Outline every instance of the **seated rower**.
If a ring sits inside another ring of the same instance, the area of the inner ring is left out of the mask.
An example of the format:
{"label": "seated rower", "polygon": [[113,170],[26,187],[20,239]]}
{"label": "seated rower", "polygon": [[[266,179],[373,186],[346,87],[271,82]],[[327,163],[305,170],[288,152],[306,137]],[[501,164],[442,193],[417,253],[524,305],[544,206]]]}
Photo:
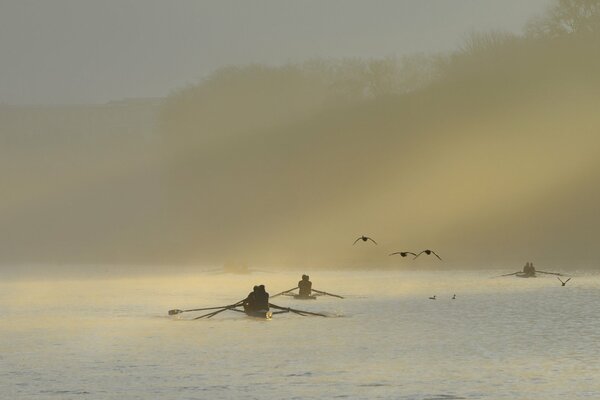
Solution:
{"label": "seated rower", "polygon": [[253,311],[258,309],[256,305],[256,295],[258,290],[258,286],[254,286],[253,291],[249,293],[246,299],[244,299],[243,304],[244,311],[248,312],[249,311]]}
{"label": "seated rower", "polygon": [[310,279],[308,275],[302,275],[302,280],[298,282],[299,294],[299,296],[304,297],[308,297],[311,295],[312,289],[312,282],[308,280]]}
{"label": "seated rower", "polygon": [[269,309],[269,295],[266,291],[264,285],[259,285],[255,293],[255,310],[268,311]]}

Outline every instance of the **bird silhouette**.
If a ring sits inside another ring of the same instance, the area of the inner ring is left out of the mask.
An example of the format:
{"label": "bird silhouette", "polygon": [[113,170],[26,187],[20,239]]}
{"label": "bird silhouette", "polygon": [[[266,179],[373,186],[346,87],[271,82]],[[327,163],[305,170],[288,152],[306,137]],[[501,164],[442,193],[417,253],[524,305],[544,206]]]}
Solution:
{"label": "bird silhouette", "polygon": [[569,277],[566,281],[562,281],[558,276],[557,279],[561,282],[562,286],[566,286],[567,282],[568,282],[572,279],[570,278]]}
{"label": "bird silhouette", "polygon": [[452,298],[453,300],[456,299],[456,294],[454,294]]}
{"label": "bird silhouette", "polygon": [[396,252],[389,254],[389,256],[398,254],[402,256],[400,257],[405,257],[409,254],[410,254],[416,257],[416,254],[412,252],[408,252],[409,251],[405,252]]}
{"label": "bird silhouette", "polygon": [[420,255],[424,253],[428,255],[434,254],[439,260],[442,260],[440,256],[436,254],[433,250],[432,250],[427,249],[422,251],[414,257],[414,259],[418,258]]}
{"label": "bird silhouette", "polygon": [[361,236],[354,241],[353,245],[357,243],[360,240],[364,241],[362,242],[367,242],[368,240],[372,241],[376,246],[377,244],[378,243],[371,238],[363,235],[364,236]]}
{"label": "bird silhouette", "polygon": [[436,300],[436,295],[435,295],[431,297],[429,297],[429,299],[434,300]]}

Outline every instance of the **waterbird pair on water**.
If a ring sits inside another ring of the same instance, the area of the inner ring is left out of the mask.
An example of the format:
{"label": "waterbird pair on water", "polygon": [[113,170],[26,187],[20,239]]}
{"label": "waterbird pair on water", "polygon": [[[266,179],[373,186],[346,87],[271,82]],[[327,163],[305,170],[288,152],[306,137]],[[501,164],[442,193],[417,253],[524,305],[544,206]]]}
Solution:
{"label": "waterbird pair on water", "polygon": [[[417,258],[422,254],[425,253],[426,255],[430,255],[433,254],[440,260],[442,260],[440,256],[436,254],[433,250],[427,249],[426,249],[417,254],[413,252],[408,251],[404,251],[396,252],[389,254],[389,256],[394,255],[401,255],[401,257],[405,257],[409,254],[413,255],[415,260]],[[377,246],[377,242],[371,238],[367,236],[362,235],[355,240],[353,244],[354,245],[361,240],[364,242],[371,241]]]}
{"label": "waterbird pair on water", "polygon": [[[430,300],[436,300],[436,295],[431,296],[433,297],[429,297]],[[456,299],[456,295],[455,293],[451,299],[454,300]]]}

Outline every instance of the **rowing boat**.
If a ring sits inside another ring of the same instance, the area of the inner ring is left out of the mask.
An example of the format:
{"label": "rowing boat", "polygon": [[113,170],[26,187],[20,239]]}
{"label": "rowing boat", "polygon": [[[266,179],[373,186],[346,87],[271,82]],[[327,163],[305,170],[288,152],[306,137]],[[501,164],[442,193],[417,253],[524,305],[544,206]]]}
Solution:
{"label": "rowing boat", "polygon": [[294,299],[307,300],[316,300],[317,296],[315,295],[304,295],[294,294],[293,297]]}
{"label": "rowing boat", "polygon": [[536,274],[534,273],[519,273],[514,275],[517,277],[522,278],[527,278],[536,277]]}
{"label": "rowing boat", "polygon": [[272,318],[273,313],[271,311],[263,310],[255,310],[253,311],[247,310],[243,312],[245,312],[247,316],[260,319],[271,320]]}

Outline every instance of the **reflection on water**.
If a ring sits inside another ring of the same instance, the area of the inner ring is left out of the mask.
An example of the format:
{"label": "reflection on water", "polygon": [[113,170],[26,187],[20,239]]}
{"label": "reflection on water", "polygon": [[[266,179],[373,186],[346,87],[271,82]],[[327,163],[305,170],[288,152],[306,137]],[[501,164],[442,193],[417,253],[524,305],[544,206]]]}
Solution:
{"label": "reflection on water", "polygon": [[[187,321],[193,313],[168,318],[167,310],[229,304],[243,298],[255,284],[264,283],[272,294],[295,286],[301,273],[234,275],[228,274],[93,281],[15,282],[0,284],[0,386],[6,399],[138,399],[323,398],[442,399],[508,399],[597,398],[600,394],[600,318],[596,308],[600,300],[600,276],[577,276],[564,288],[554,277],[529,279],[508,278],[490,279],[488,272],[383,272],[311,273],[314,288],[349,296],[344,300],[322,297],[315,301],[295,301],[289,298],[273,299],[278,304],[341,316],[337,318],[311,318],[288,314],[276,315],[272,321],[257,321],[236,313],[223,313],[211,320]],[[427,300],[434,293],[438,300]]]}

